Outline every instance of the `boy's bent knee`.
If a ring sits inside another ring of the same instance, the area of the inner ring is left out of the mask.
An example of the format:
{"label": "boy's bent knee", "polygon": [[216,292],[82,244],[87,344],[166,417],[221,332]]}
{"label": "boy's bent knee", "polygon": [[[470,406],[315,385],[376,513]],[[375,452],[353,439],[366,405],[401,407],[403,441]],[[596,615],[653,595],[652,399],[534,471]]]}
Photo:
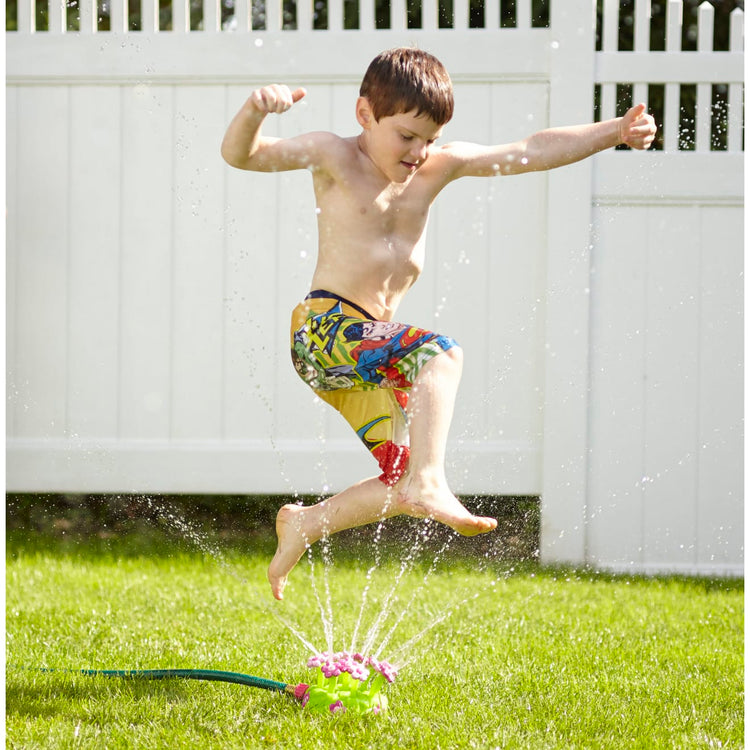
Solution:
{"label": "boy's bent knee", "polygon": [[456,344],[445,352],[447,354],[461,363],[463,360],[463,350],[461,346]]}
{"label": "boy's bent knee", "polygon": [[457,365],[461,366],[463,363],[463,351],[461,347],[457,344],[448,349],[443,352],[442,356],[444,356],[452,361]]}
{"label": "boy's bent knee", "polygon": [[455,370],[461,370],[463,365],[463,351],[459,345],[454,345],[437,354],[425,365],[423,369],[428,372]]}

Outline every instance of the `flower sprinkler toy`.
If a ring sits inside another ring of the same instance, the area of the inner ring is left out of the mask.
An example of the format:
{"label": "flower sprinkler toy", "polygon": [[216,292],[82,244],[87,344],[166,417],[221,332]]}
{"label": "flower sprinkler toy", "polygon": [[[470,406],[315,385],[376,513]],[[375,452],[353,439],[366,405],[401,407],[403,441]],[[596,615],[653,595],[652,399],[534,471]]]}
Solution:
{"label": "flower sprinkler toy", "polygon": [[398,671],[386,661],[378,661],[371,657],[365,657],[359,653],[351,654],[344,652],[334,653],[326,652],[309,658],[307,666],[317,670],[315,681],[310,686],[302,684],[297,686],[295,696],[301,699],[303,706],[312,711],[320,713],[338,713],[351,712],[358,716],[369,713],[376,714],[387,711],[387,697],[382,691],[386,684],[394,681]]}

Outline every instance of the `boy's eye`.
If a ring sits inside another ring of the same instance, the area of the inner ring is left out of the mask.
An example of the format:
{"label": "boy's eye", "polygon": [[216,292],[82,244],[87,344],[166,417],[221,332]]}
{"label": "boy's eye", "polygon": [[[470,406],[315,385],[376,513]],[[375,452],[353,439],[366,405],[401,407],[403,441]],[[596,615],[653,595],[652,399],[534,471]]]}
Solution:
{"label": "boy's eye", "polygon": [[413,136],[412,135],[404,134],[402,132],[401,136],[404,141],[409,141],[413,140]]}

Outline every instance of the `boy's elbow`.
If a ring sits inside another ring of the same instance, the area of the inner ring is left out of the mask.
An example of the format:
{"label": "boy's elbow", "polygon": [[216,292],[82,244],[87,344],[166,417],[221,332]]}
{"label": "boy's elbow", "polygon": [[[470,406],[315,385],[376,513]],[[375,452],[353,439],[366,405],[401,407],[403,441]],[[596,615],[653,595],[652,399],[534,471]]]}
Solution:
{"label": "boy's elbow", "polygon": [[225,162],[231,166],[234,166],[234,161],[233,154],[231,150],[227,145],[226,141],[223,141],[220,148],[220,153],[222,158]]}
{"label": "boy's elbow", "polygon": [[226,163],[231,166],[240,169],[247,169],[246,163],[241,160],[236,152],[230,148],[223,142],[220,149],[221,156]]}

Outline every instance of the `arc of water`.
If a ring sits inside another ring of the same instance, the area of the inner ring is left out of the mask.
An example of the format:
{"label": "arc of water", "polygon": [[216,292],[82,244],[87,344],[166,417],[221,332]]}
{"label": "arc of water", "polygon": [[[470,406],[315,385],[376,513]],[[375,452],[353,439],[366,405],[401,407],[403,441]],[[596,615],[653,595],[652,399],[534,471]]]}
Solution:
{"label": "arc of water", "polygon": [[[175,509],[164,502],[156,503],[155,499],[147,495],[143,495],[135,499],[145,503],[150,510],[156,513],[159,518],[181,534],[183,538],[195,545],[202,552],[208,555],[226,572],[242,584],[249,585],[248,579],[237,572],[227,561],[218,549],[208,541],[206,534],[177,513]],[[261,611],[271,615],[285,627],[308,649],[315,655],[319,651],[302,632],[299,628],[283,617],[267,604],[258,605]]]}
{"label": "arc of water", "polygon": [[[382,532],[384,528],[384,519],[377,524],[373,540],[373,544],[375,551],[375,559],[373,564],[368,570],[365,579],[365,585],[363,589],[362,599],[358,615],[352,635],[349,651],[354,653],[356,646],[356,642],[369,596],[369,592],[372,584],[372,578],[374,571],[381,565],[380,548],[379,542],[382,536]],[[386,496],[386,501],[383,508],[383,513],[386,514],[391,503],[392,499],[390,490]]]}
{"label": "arc of water", "polygon": [[330,590],[327,584],[327,572],[324,564],[324,575],[326,580],[326,584],[325,588],[328,593],[328,610],[330,617],[327,614],[326,609],[320,595],[317,584],[315,556],[312,547],[308,547],[307,554],[310,574],[311,586],[321,617],[325,640],[328,651],[333,651],[333,626],[330,596]]}
{"label": "arc of water", "polygon": [[[372,646],[375,641],[384,621],[390,613],[391,609],[391,603],[407,569],[415,558],[417,553],[421,546],[422,542],[418,536],[414,540],[408,553],[402,560],[400,568],[393,585],[387,595],[378,615],[367,633],[364,644],[362,649],[364,653],[370,653]],[[424,526],[426,533],[424,538],[425,542],[429,537],[429,526]]]}
{"label": "arc of water", "polygon": [[289,630],[313,655],[316,655],[319,651],[295,626],[273,609],[266,610],[277,620]]}
{"label": "arc of water", "polygon": [[437,617],[428,625],[399,647],[394,653],[392,659],[400,666],[404,666],[412,661],[416,656],[403,662],[399,660],[399,655],[405,651],[410,650],[415,645],[430,631],[435,627],[450,617],[461,607],[481,596],[482,591],[473,594],[457,602]]}
{"label": "arc of water", "polygon": [[430,567],[419,585],[413,592],[406,605],[398,616],[380,644],[374,651],[373,657],[377,659],[390,641],[397,628],[400,624],[413,604],[417,597],[425,587],[427,582],[437,568],[437,562],[445,551],[450,547],[453,537],[450,537],[442,546],[434,558]]}
{"label": "arc of water", "polygon": [[394,583],[387,596],[375,620],[369,629],[365,638],[362,648],[362,653],[369,653],[372,645],[385,619],[390,612],[391,602],[409,564],[408,556],[402,562]]}
{"label": "arc of water", "polygon": [[321,540],[321,556],[323,560],[323,578],[326,606],[326,614],[328,631],[326,631],[328,651],[333,653],[335,640],[334,635],[334,621],[332,597],[330,586],[329,570],[333,568],[333,551],[329,536],[325,535]]}
{"label": "arc of water", "polygon": [[135,499],[145,502],[149,510],[156,513],[160,519],[175,530],[184,538],[205,554],[209,555],[222,569],[241,583],[247,584],[248,580],[237,572],[227,561],[219,549],[212,545],[204,532],[186,519],[180,516],[173,506],[163,502],[158,504],[151,496],[144,495]]}

